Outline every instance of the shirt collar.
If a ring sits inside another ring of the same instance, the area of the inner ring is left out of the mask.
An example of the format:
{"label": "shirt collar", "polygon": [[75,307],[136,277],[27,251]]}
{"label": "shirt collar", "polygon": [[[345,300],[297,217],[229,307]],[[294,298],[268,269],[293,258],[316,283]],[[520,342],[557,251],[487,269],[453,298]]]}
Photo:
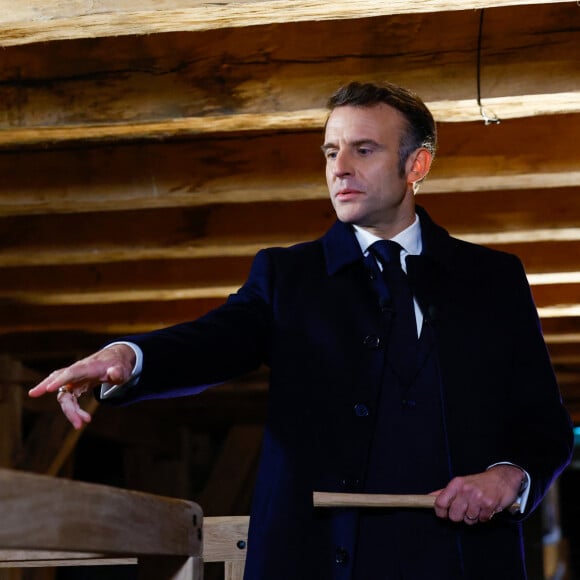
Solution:
{"label": "shirt collar", "polygon": [[[422,251],[422,243],[421,226],[419,218],[415,214],[415,219],[413,223],[391,239],[401,245],[403,249],[401,256],[402,260],[407,255],[419,255]],[[368,255],[369,247],[375,242],[381,239],[381,238],[356,225],[353,225],[355,236],[364,255]]]}

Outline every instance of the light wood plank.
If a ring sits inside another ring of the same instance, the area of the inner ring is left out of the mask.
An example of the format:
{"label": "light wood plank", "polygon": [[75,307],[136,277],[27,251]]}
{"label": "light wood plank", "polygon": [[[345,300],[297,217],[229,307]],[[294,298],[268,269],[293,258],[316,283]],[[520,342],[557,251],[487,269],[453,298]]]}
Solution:
{"label": "light wood plank", "polygon": [[224,580],[243,580],[244,569],[245,567],[245,562],[237,561],[233,562],[226,562],[224,566]]}
{"label": "light wood plank", "polygon": [[216,517],[209,517],[204,519],[204,545],[203,549],[204,561],[208,562],[231,561],[241,561],[245,560],[248,537],[249,516],[220,516]]}
{"label": "light wood plank", "polygon": [[100,554],[95,553],[43,551],[43,550],[28,551],[18,550],[6,550],[0,549],[0,568],[19,568],[42,567],[83,566],[108,565],[137,565],[138,561],[137,558],[109,558]]}
{"label": "light wood plank", "polygon": [[405,495],[383,494],[343,493],[313,491],[313,503],[314,507],[355,507],[400,508],[411,508],[424,509],[433,508],[435,501],[435,496],[428,495],[410,494]]}
{"label": "light wood plank", "polygon": [[[436,497],[432,495],[410,494],[387,494],[365,493],[345,493],[313,491],[313,503],[314,507],[335,507],[390,508],[429,509],[434,507]],[[514,504],[508,509],[518,509],[520,504]]]}

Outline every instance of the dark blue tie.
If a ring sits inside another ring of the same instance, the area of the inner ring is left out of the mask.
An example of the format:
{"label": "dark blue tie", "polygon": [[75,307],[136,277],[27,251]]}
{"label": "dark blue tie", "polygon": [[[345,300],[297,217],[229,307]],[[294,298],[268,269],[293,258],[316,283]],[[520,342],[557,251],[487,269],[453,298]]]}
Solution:
{"label": "dark blue tie", "polygon": [[390,364],[403,383],[408,386],[415,376],[418,340],[417,326],[415,316],[413,298],[407,276],[402,270],[400,254],[402,247],[396,242],[389,240],[383,240],[373,243],[368,250],[382,264],[382,276],[387,288],[383,292],[382,300],[384,309],[390,310],[392,317],[388,352]]}

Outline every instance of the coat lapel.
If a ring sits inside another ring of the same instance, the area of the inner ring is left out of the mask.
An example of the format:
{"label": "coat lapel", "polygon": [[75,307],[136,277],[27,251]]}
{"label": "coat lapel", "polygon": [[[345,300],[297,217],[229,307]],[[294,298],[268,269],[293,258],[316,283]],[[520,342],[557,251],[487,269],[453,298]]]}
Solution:
{"label": "coat lapel", "polygon": [[343,268],[357,261],[362,260],[363,256],[355,235],[351,226],[337,220],[321,239],[323,246],[327,272],[329,275],[333,275]]}

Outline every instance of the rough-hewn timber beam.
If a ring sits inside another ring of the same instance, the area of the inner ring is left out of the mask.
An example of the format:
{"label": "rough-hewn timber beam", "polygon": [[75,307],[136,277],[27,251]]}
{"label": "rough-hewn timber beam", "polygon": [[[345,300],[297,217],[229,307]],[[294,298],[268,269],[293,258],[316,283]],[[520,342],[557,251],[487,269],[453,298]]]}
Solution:
{"label": "rough-hewn timber beam", "polygon": [[[476,11],[455,12],[326,22],[296,23],[264,27],[259,34],[248,34],[247,29],[164,35],[162,42],[154,37],[128,37],[51,43],[38,52],[33,45],[4,50],[0,73],[0,100],[11,105],[0,111],[0,144],[3,148],[45,144],[168,138],[239,131],[303,130],[322,126],[326,98],[336,87],[348,80],[389,80],[411,87],[427,101],[439,122],[482,121],[476,98],[476,53],[479,17]],[[487,12],[481,59],[481,97],[486,111],[503,119],[580,111],[580,26],[574,27],[578,7],[568,4],[510,7]],[[392,30],[413,30],[421,32],[402,38]],[[442,38],[439,30],[454,30]]]}
{"label": "rough-hewn timber beam", "polygon": [[[2,290],[6,291],[35,286],[40,280],[47,280],[46,288],[59,288],[59,278],[51,274],[48,266],[99,265],[110,264],[106,270],[91,267],[81,276],[79,271],[61,274],[66,278],[78,281],[78,288],[109,290],[126,276],[130,262],[134,289],[140,289],[139,281],[144,279],[145,288],[160,265],[142,260],[173,260],[248,257],[267,246],[285,245],[319,237],[335,220],[330,201],[325,200],[274,202],[259,204],[228,204],[203,207],[124,211],[105,211],[101,213],[6,217],[0,220],[0,266],[14,268],[14,273],[3,276]],[[580,230],[580,197],[578,187],[548,190],[482,191],[461,194],[418,194],[418,202],[452,233],[467,240],[508,249],[521,256],[532,273],[578,270]],[[183,263],[184,267],[196,271],[200,281],[209,285],[216,284],[215,272],[221,264],[210,267],[204,262],[198,265]],[[239,266],[229,261],[223,271],[231,273],[231,278],[220,276],[218,286],[229,286],[243,274],[248,261]],[[169,287],[172,280],[183,280],[183,274],[176,263],[163,265]],[[34,266],[46,268],[22,270]]]}
{"label": "rough-hewn timber beam", "polygon": [[[194,137],[207,134],[220,134],[240,132],[307,130],[322,127],[328,113],[324,108],[303,111],[255,114],[244,113],[222,116],[174,118],[158,122],[154,121],[134,122],[118,124],[90,124],[1,129],[0,134],[0,148],[11,148],[68,143],[158,140],[168,138]],[[554,114],[580,113],[580,92],[566,92],[489,98],[485,100],[485,110],[503,121],[516,118],[526,118]],[[482,114],[475,99],[426,102],[438,122],[462,122],[483,121]]]}
{"label": "rough-hewn timber beam", "polygon": [[[136,290],[128,287],[124,289],[93,291],[88,290],[48,292],[45,288],[34,290],[24,290],[2,293],[2,299],[11,301],[15,303],[48,306],[77,306],[97,304],[105,305],[118,303],[165,302],[183,300],[210,299],[225,299],[239,288],[244,279],[240,279],[238,283],[227,286],[208,286],[202,285],[167,288],[162,285]],[[530,276],[528,280],[532,287],[538,304],[554,300],[557,307],[564,304],[566,308],[577,308],[580,303],[580,272],[547,272],[540,275]],[[559,285],[550,282],[542,283],[543,278],[550,280],[567,279],[566,283]],[[551,314],[555,315],[559,312],[552,307]],[[544,311],[544,316],[548,316],[548,311]]]}
{"label": "rough-hewn timber beam", "polygon": [[[245,280],[249,271],[252,257],[196,259],[185,259],[154,261],[131,261],[94,264],[12,267],[1,272],[2,282],[0,297],[5,302],[32,304],[83,304],[146,301],[160,301],[225,297]],[[532,286],[553,286],[557,284],[580,284],[579,260],[580,252],[580,242],[575,242],[533,243],[513,245],[495,245],[496,248],[516,254],[523,260]]]}
{"label": "rough-hewn timber beam", "polygon": [[[83,305],[62,305],[54,306],[13,304],[6,307],[0,305],[0,333],[41,332],[51,331],[55,332],[74,331],[118,335],[143,332],[197,318],[223,303],[224,299],[185,300],[170,302],[148,302],[111,304],[103,306],[97,304]],[[539,305],[539,313],[545,327],[547,321],[555,320],[565,322],[571,318],[580,318],[580,304],[563,304]]]}
{"label": "rough-hewn timber beam", "polygon": [[[321,148],[322,131],[304,133],[240,136],[218,139],[205,138],[186,142],[66,150],[0,153],[0,216],[51,213],[68,213],[194,206],[222,203],[241,203],[273,201],[327,199]],[[574,146],[580,127],[580,114],[537,117],[533,124],[525,119],[515,119],[496,126],[486,126],[482,123],[444,124],[440,125],[440,148],[430,175],[421,190],[423,194],[434,193],[573,187],[580,183],[580,162]]]}
{"label": "rough-hewn timber beam", "polygon": [[557,3],[562,0],[432,0],[410,3],[405,0],[392,0],[387,3],[380,0],[337,0],[332,2],[300,0],[289,2],[278,0],[248,0],[215,4],[202,1],[168,0],[150,0],[139,3],[139,10],[135,10],[132,2],[116,2],[112,0],[103,0],[87,3],[80,0],[52,2],[36,0],[18,4],[5,0],[0,5],[0,12],[3,16],[0,25],[0,46],[6,46],[66,38],[91,38],[105,36],[148,34],[180,30],[185,31],[196,31],[218,28],[243,27],[284,22],[358,18],[366,16],[461,10],[530,4]]}

